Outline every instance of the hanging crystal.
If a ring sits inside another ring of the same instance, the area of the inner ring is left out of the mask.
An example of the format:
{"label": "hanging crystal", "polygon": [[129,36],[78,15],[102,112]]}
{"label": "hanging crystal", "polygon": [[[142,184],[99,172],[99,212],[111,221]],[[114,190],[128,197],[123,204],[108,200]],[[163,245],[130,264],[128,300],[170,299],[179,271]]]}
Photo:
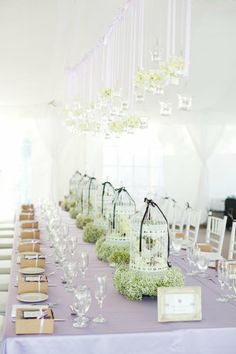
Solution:
{"label": "hanging crystal", "polygon": [[163,116],[170,116],[172,113],[172,103],[166,102],[160,102],[160,114]]}

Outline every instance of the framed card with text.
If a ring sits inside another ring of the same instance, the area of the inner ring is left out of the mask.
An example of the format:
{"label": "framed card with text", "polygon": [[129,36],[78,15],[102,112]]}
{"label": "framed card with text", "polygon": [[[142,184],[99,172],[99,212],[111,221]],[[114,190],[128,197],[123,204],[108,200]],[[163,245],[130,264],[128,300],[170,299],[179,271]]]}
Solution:
{"label": "framed card with text", "polygon": [[161,322],[184,321],[200,321],[202,318],[201,293],[201,288],[197,286],[188,286],[186,287],[164,287],[158,288],[157,294],[158,308],[158,321]]}

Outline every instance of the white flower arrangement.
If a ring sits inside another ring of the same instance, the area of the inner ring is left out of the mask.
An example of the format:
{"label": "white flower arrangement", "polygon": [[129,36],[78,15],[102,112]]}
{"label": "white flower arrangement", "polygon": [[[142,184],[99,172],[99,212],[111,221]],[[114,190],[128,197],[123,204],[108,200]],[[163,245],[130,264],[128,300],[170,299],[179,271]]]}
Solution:
{"label": "white flower arrangement", "polygon": [[[105,237],[100,237],[96,243],[96,254],[98,259],[102,261],[109,262],[109,257],[111,257],[113,253],[118,252],[120,253],[124,252],[129,254],[129,246],[120,245],[118,244],[107,243]],[[123,257],[119,258],[122,259],[122,258]],[[112,262],[114,261],[113,259]]]}
{"label": "white flower arrangement", "polygon": [[77,216],[79,212],[79,209],[76,207],[72,207],[71,209],[70,207],[69,214],[72,219],[76,219]]}
{"label": "white flower arrangement", "polygon": [[142,300],[142,296],[157,296],[157,291],[158,287],[175,287],[184,285],[184,278],[182,273],[179,268],[175,267],[168,268],[168,270],[162,273],[155,273],[157,274],[149,273],[145,273],[137,272],[130,270],[129,265],[122,265],[117,268],[113,280],[115,288],[124,296],[131,300]]}
{"label": "white flower arrangement", "polygon": [[101,227],[96,226],[93,222],[88,222],[84,228],[83,239],[85,242],[92,243],[96,243],[98,239],[105,236],[105,230]]}
{"label": "white flower arrangement", "polygon": [[76,225],[78,228],[83,229],[88,223],[93,222],[93,218],[86,216],[84,216],[80,214],[78,214],[76,218]]}

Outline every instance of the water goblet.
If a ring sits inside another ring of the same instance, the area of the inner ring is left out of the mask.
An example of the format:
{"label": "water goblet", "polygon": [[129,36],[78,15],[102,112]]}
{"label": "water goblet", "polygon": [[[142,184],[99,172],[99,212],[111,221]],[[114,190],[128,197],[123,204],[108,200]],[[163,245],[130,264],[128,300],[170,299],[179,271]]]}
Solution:
{"label": "water goblet", "polygon": [[175,255],[179,255],[179,253],[181,249],[183,242],[183,238],[176,237],[176,235],[174,235],[172,239],[172,245],[174,252],[173,254]]}
{"label": "water goblet", "polygon": [[200,276],[205,277],[207,276],[206,272],[208,268],[209,264],[209,255],[205,252],[199,252],[197,256],[197,257],[196,261],[197,267],[200,273],[199,274]]}
{"label": "water goblet", "polygon": [[[220,260],[219,262],[218,260],[217,274],[217,278],[220,285],[220,289],[222,294],[225,288],[225,277],[226,265],[224,260]],[[225,296],[222,296],[215,299],[217,300],[215,301],[220,302],[226,302],[228,301]]]}
{"label": "water goblet", "polygon": [[87,252],[82,251],[84,252],[80,252],[78,256],[78,263],[79,269],[82,274],[83,279],[85,278],[85,274],[88,268],[89,261],[89,257],[87,253]]}
{"label": "water goblet", "polygon": [[82,328],[87,327],[88,323],[88,319],[85,316],[90,307],[92,299],[90,289],[86,286],[80,286],[75,290],[74,295],[74,303],[73,307],[76,312],[78,317],[74,320],[73,327],[78,328]]}
{"label": "water goblet", "polygon": [[102,308],[103,302],[107,294],[106,277],[105,275],[99,275],[97,276],[96,277],[96,282],[95,297],[98,302],[100,309],[100,313],[97,317],[93,319],[93,322],[99,323],[103,323],[107,321],[106,320],[101,313],[102,312]]}

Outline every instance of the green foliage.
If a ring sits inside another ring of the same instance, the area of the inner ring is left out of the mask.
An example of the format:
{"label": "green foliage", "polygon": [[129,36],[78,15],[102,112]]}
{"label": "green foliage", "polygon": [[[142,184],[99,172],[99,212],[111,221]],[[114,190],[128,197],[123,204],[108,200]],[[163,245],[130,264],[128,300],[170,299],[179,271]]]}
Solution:
{"label": "green foliage", "polygon": [[94,225],[94,223],[92,222],[88,223],[87,224],[84,228],[83,240],[86,242],[92,243],[96,243],[96,241],[100,238],[105,236],[105,231],[102,227]]}
{"label": "green foliage", "polygon": [[109,262],[109,258],[114,252],[125,253],[125,252],[129,254],[129,246],[125,246],[114,244],[107,243],[104,237],[101,237],[96,243],[96,251],[97,257],[99,260]]}
{"label": "green foliage", "polygon": [[114,281],[114,285],[119,292],[126,297],[131,300],[142,300],[142,296],[146,295],[151,296],[157,296],[157,287],[169,287],[184,286],[184,278],[180,269],[176,267],[169,268],[167,271],[160,274],[146,274],[139,272],[132,271],[127,265],[123,265],[116,269],[113,281]]}
{"label": "green foliage", "polygon": [[81,229],[83,229],[88,223],[93,222],[93,219],[91,217],[80,215],[82,214],[78,214],[76,218],[76,226]]}
{"label": "green foliage", "polygon": [[71,209],[70,207],[69,214],[72,219],[76,219],[77,215],[78,215],[79,211],[77,207],[72,207]]}

